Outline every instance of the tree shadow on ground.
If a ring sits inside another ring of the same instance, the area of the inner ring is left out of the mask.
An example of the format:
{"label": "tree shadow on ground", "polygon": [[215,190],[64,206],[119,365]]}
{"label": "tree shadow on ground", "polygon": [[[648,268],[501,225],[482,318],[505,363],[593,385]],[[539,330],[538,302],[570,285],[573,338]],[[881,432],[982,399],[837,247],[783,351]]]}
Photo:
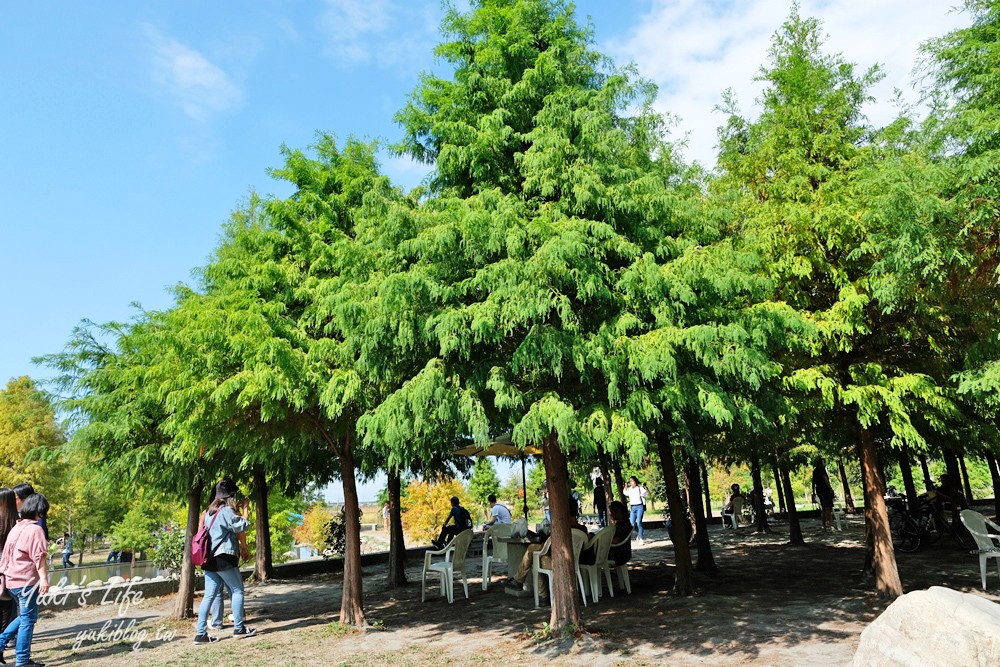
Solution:
{"label": "tree shadow on ground", "polygon": [[[521,599],[504,594],[498,577],[484,593],[477,577],[470,585],[470,598],[465,600],[458,582],[454,605],[439,596],[437,583],[429,588],[427,602],[420,603],[420,569],[408,567],[407,574],[412,586],[390,592],[367,581],[366,608],[371,619],[379,619],[388,628],[405,628],[416,632],[419,638],[433,641],[442,634],[488,629],[529,644],[529,652],[545,659],[572,652],[626,655],[642,647],[664,661],[677,650],[696,656],[758,656],[763,648],[776,643],[786,647],[809,642],[845,642],[858,635],[858,626],[868,624],[889,604],[875,597],[871,580],[860,574],[864,563],[863,524],[859,518],[848,521],[844,532],[825,532],[805,521],[806,546],[791,546],[780,529],[768,534],[757,534],[748,529],[712,533],[713,549],[720,572],[713,574],[695,573],[696,595],[685,597],[673,595],[673,548],[664,538],[638,551],[631,567],[632,594],[617,593],[580,608],[584,631],[583,641],[538,641],[540,631],[549,618],[549,608],[535,609],[531,598]],[[970,592],[978,579],[977,560],[942,543],[915,555],[901,554],[897,560],[906,591],[940,584]]]}

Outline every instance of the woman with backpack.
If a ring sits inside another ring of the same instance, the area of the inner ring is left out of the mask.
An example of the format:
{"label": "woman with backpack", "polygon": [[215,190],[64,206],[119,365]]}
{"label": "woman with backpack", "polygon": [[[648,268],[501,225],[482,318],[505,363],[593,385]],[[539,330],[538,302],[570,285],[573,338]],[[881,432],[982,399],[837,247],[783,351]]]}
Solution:
{"label": "woman with backpack", "polygon": [[231,480],[223,479],[215,486],[215,496],[203,518],[203,524],[207,529],[209,544],[207,561],[201,566],[205,574],[205,593],[200,606],[194,644],[209,644],[219,639],[207,634],[207,619],[214,602],[221,595],[223,588],[228,589],[231,599],[235,638],[243,638],[255,635],[256,631],[245,626],[244,609],[243,581],[238,562],[249,557],[245,543],[238,538],[249,526],[249,522],[245,517],[245,504],[237,506],[235,499],[237,488]]}

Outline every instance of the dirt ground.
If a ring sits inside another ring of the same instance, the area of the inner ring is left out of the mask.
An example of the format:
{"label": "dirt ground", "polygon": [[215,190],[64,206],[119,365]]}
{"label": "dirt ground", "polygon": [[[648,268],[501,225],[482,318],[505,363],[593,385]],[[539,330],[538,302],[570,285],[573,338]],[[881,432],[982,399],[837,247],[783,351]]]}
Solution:
{"label": "dirt ground", "polygon": [[[713,549],[721,573],[696,576],[697,596],[671,596],[673,550],[663,530],[647,531],[647,543],[635,549],[631,570],[632,594],[619,593],[582,609],[584,631],[576,638],[545,639],[542,632],[549,609],[534,609],[532,598],[518,599],[503,593],[502,574],[494,576],[489,591],[482,592],[478,561],[469,562],[469,599],[464,598],[459,584],[453,606],[439,596],[436,582],[428,591],[428,602],[420,603],[420,562],[413,558],[407,572],[411,585],[398,591],[385,588],[386,566],[364,568],[365,609],[372,628],[363,632],[347,631],[337,624],[341,588],[339,576],[318,576],[247,586],[248,625],[258,628],[259,636],[244,641],[231,638],[229,626],[221,634],[223,640],[211,646],[193,646],[193,623],[169,620],[172,597],[141,600],[125,609],[105,605],[43,614],[36,627],[33,658],[50,665],[249,666],[538,664],[643,666],[648,665],[834,666],[850,664],[862,630],[886,607],[871,594],[871,585],[861,579],[863,526],[860,517],[849,517],[844,532],[822,532],[816,520],[803,521],[807,547],[789,547],[786,527],[778,523],[770,535],[757,535],[748,527],[735,532],[712,528]],[[898,554],[897,561],[906,591],[942,585],[1000,602],[1000,585],[993,567],[989,595],[980,590],[978,561],[946,538],[916,554]]]}

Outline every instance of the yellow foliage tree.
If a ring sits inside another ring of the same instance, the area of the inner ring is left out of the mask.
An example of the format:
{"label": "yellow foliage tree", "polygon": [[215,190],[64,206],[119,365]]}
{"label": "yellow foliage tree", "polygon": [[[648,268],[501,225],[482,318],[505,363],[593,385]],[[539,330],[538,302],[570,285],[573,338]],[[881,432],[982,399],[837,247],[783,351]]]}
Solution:
{"label": "yellow foliage tree", "polygon": [[325,546],[326,526],[335,516],[335,512],[324,504],[317,503],[304,512],[302,525],[296,527],[293,532],[293,536],[297,543],[309,545],[321,553]]}
{"label": "yellow foliage tree", "polygon": [[409,542],[416,544],[427,544],[432,539],[437,537],[441,526],[451,510],[450,497],[458,496],[463,507],[470,508],[472,500],[462,483],[452,478],[440,478],[428,481],[413,480],[409,484],[401,502],[402,518],[403,527]]}
{"label": "yellow foliage tree", "polygon": [[50,402],[29,377],[23,376],[12,380],[0,392],[0,486],[10,487],[23,482],[30,482],[37,491],[50,497],[50,502],[57,504],[61,498],[59,493],[65,472],[57,457],[46,456],[46,453],[53,452],[63,444],[65,439]]}

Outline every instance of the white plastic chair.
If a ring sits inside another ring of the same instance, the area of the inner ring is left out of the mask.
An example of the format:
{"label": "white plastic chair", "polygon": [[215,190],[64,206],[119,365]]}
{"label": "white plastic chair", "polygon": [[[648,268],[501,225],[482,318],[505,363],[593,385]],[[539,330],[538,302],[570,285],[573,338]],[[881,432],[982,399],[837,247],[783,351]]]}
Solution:
{"label": "white plastic chair", "polygon": [[727,529],[727,519],[731,519],[733,530],[738,528],[739,517],[743,509],[744,499],[742,495],[737,495],[732,500],[732,514],[722,511],[723,529]]}
{"label": "white plastic chair", "polygon": [[838,531],[842,531],[842,526],[841,522],[844,516],[844,509],[838,506],[834,506],[832,510],[832,514],[834,522],[835,528]]}
{"label": "white plastic chair", "polygon": [[614,534],[615,526],[608,526],[600,530],[589,540],[584,549],[594,548],[595,554],[595,564],[580,564],[579,568],[590,586],[591,598],[594,603],[600,599],[602,588],[601,575],[602,571],[606,579],[608,588],[613,598],[613,592],[609,560],[609,554]]}
{"label": "white plastic chair", "polygon": [[[627,562],[621,565],[614,565],[609,557],[608,566],[616,571],[619,581],[619,585],[629,594],[631,594],[630,580]],[[611,544],[611,548],[615,548],[623,546],[631,540],[631,535],[624,538],[621,542]],[[614,597],[614,591],[609,587],[612,597]]]}
{"label": "white plastic chair", "polygon": [[[432,572],[437,573],[441,579],[441,596],[447,595],[449,604],[454,602],[454,575],[460,572],[464,588],[465,598],[469,597],[465,560],[468,549],[473,537],[472,529],[461,532],[456,536],[442,550],[430,550],[426,552],[422,574],[421,601],[425,602],[426,583],[427,575]],[[432,562],[432,556],[443,555],[444,559],[438,562]]]}
{"label": "white plastic chair", "polygon": [[987,525],[1000,532],[1000,526],[975,511],[966,509],[961,511],[960,517],[963,524],[975,540],[977,549],[971,552],[979,555],[982,582],[984,592],[986,588],[987,559],[992,558],[997,559],[998,571],[1000,573],[1000,535],[990,534],[987,529]]}
{"label": "white plastic chair", "polygon": [[[483,591],[487,590],[490,583],[493,563],[508,563],[507,543],[497,538],[511,537],[512,524],[495,524],[488,529],[484,535],[483,544],[482,585]],[[491,555],[490,550],[491,540],[493,546]]]}
{"label": "white plastic chair", "polygon": [[[533,554],[533,560],[532,571],[535,607],[539,607],[539,574],[548,575],[549,595],[550,601],[553,595],[552,570],[541,567],[540,562],[541,556],[549,554],[551,547],[551,536],[544,544],[542,549]],[[571,529],[573,544],[573,561],[580,591],[585,607],[586,603],[586,594],[579,562],[580,554],[589,537],[581,531]]]}

